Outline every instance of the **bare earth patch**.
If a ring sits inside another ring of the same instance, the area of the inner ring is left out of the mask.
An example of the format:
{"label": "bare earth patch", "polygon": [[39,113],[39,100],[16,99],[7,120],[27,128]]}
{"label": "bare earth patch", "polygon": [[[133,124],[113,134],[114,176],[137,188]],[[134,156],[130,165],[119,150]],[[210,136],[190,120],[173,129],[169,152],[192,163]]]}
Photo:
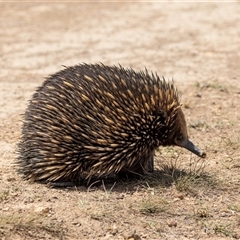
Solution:
{"label": "bare earth patch", "polygon": [[[240,45],[240,3],[120,3],[0,3],[1,10],[0,19],[1,58],[0,87],[0,239],[152,239],[240,239],[240,111],[240,57],[239,53]],[[114,64],[118,64],[138,70],[146,67],[169,79],[174,78],[175,83],[182,95],[183,108],[187,121],[191,140],[207,152],[207,158],[203,160],[182,149],[176,148],[160,148],[155,157],[155,172],[151,175],[138,180],[98,181],[87,187],[83,186],[59,189],[36,183],[31,184],[23,180],[17,173],[15,164],[17,145],[20,138],[21,128],[21,116],[27,107],[27,102],[46,76],[62,69],[61,65],[71,66],[80,62]]]}

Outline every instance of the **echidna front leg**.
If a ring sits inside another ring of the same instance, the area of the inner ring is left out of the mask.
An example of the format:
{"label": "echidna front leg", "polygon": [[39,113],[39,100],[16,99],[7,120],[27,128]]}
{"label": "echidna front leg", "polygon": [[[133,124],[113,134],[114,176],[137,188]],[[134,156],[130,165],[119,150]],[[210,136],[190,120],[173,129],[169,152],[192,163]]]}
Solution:
{"label": "echidna front leg", "polygon": [[149,173],[152,173],[154,170],[154,155],[153,157],[154,153],[152,156],[151,155],[148,161],[147,169],[145,170]]}

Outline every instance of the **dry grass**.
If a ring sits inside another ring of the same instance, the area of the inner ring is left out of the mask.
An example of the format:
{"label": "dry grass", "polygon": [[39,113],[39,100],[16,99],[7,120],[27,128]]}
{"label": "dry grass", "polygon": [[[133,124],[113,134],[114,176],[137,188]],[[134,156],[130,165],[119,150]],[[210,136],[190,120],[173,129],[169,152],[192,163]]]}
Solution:
{"label": "dry grass", "polygon": [[[240,180],[239,176],[240,162],[240,95],[239,48],[240,24],[239,3],[224,4],[213,2],[204,4],[193,2],[177,4],[163,3],[145,3],[125,4],[121,3],[105,4],[92,3],[70,4],[62,2],[55,3],[1,3],[0,28],[1,45],[0,102],[0,239],[5,240],[71,239],[92,240],[154,240],[165,239],[170,240],[181,239],[240,239]],[[64,188],[54,188],[36,183],[32,184],[21,179],[13,165],[16,158],[15,150],[20,137],[21,117],[32,94],[48,75],[60,70],[62,65],[70,66],[82,62],[95,63],[100,61],[108,65],[119,64],[139,70],[145,67],[169,79],[173,76],[177,88],[182,91],[182,103],[188,126],[190,139],[200,148],[206,151],[208,157],[203,160],[180,148],[160,148],[155,157],[155,172],[140,179],[116,179],[93,182],[90,187],[81,186]]]}
{"label": "dry grass", "polygon": [[47,216],[44,216],[44,212],[46,209],[40,213],[33,212],[21,213],[12,213],[10,214],[6,212],[1,214],[0,223],[0,239],[18,239],[45,238],[50,238],[62,239],[65,234],[66,230],[62,227],[60,223],[55,223],[51,221]]}
{"label": "dry grass", "polygon": [[207,159],[201,159],[182,149],[175,147],[160,148],[155,157],[155,169],[154,173],[135,180],[124,179],[99,180],[86,187],[82,186],[59,189],[49,188],[45,185],[33,184],[20,180],[18,175],[10,176],[2,186],[0,194],[1,209],[0,226],[0,238],[5,239],[129,239],[174,239],[184,236],[189,239],[222,237],[240,239],[239,171],[240,161],[239,149],[240,145],[239,136],[236,129],[240,129],[236,115],[226,120],[221,117],[230,110],[228,105],[216,109],[222,114],[217,115],[212,119],[211,115],[203,115],[210,106],[206,99],[214,98],[214,108],[222,102],[218,95],[225,97],[231,102],[232,90],[222,91],[220,87],[203,88],[197,87],[191,87],[189,92],[196,91],[195,94],[205,95],[201,100],[202,105],[197,111],[193,106],[199,101],[198,97],[191,97],[189,103],[190,107],[185,109],[185,114],[188,118],[190,136],[192,140],[207,151]]}

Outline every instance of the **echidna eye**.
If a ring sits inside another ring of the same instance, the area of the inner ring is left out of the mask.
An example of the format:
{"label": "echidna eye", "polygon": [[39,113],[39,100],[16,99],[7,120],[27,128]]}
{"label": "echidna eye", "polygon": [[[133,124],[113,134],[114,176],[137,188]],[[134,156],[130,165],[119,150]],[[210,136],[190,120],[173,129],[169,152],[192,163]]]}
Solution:
{"label": "echidna eye", "polygon": [[177,135],[175,139],[176,142],[182,142],[183,140],[183,135],[181,133]]}

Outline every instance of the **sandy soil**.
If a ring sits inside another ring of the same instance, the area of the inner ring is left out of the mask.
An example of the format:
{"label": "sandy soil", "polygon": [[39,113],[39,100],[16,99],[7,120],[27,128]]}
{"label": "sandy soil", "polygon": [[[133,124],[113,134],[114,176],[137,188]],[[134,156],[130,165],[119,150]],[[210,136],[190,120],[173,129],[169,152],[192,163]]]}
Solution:
{"label": "sandy soil", "polygon": [[[0,3],[0,136],[0,239],[164,239],[240,239],[240,139],[239,135],[240,129],[240,40],[240,3],[120,3]],[[21,125],[21,116],[37,86],[41,85],[46,76],[62,69],[62,65],[69,66],[83,62],[92,63],[119,64],[139,70],[145,67],[169,79],[174,78],[176,85],[182,94],[182,100],[191,138],[198,146],[206,150],[208,156],[204,162],[188,152],[177,148],[163,148],[156,156],[156,172],[151,176],[134,182],[120,181],[113,183],[100,182],[89,187],[77,187],[62,189],[54,189],[37,183],[31,184],[23,180],[15,171],[16,145],[20,139]]]}

